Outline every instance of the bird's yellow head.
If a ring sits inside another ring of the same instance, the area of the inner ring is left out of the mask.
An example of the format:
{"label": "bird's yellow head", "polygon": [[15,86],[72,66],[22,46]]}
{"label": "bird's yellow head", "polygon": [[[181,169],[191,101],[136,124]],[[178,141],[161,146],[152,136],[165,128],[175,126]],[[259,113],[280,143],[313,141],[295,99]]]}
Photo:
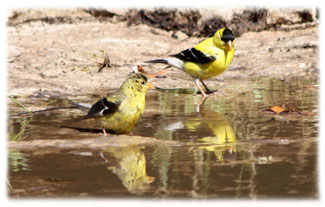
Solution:
{"label": "bird's yellow head", "polygon": [[235,37],[233,33],[230,29],[226,28],[221,28],[223,29],[218,30],[213,37],[214,44],[216,44],[216,46],[222,49],[227,51],[231,51],[234,49],[235,43]]}
{"label": "bird's yellow head", "polygon": [[136,94],[141,94],[145,95],[147,91],[148,87],[148,81],[146,76],[141,73],[131,73],[127,79],[125,80],[120,89],[125,93]]}

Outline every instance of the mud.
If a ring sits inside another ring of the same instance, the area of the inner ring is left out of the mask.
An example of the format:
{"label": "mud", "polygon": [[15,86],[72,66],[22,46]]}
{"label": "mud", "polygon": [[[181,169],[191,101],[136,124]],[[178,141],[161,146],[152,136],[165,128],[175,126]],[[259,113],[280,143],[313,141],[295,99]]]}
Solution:
{"label": "mud", "polygon": [[[319,70],[318,41],[318,14],[316,9],[281,10],[257,8],[231,10],[221,13],[216,13],[213,9],[208,12],[204,10],[186,9],[179,10],[162,8],[154,10],[132,9],[116,10],[90,9],[55,9],[33,10],[19,10],[11,11],[8,20],[7,34],[8,52],[7,62],[8,84],[8,95],[19,97],[36,96],[40,94],[67,98],[72,95],[104,95],[111,90],[117,89],[130,71],[133,64],[142,64],[146,60],[167,56],[178,52],[194,45],[213,33],[218,28],[225,25],[237,32],[235,57],[229,69],[219,76],[208,80],[207,85],[220,91],[219,96],[225,95],[225,90],[233,90],[244,91],[245,87],[237,87],[231,84],[234,79],[246,79],[266,77],[272,77],[284,79],[289,76],[303,76],[307,78],[317,79]],[[178,69],[170,68],[164,77],[149,80],[156,86],[163,88],[195,88],[191,78]],[[144,65],[145,70],[153,73],[161,70],[163,66]],[[101,64],[110,66],[99,70]],[[104,59],[105,52],[109,59]]]}

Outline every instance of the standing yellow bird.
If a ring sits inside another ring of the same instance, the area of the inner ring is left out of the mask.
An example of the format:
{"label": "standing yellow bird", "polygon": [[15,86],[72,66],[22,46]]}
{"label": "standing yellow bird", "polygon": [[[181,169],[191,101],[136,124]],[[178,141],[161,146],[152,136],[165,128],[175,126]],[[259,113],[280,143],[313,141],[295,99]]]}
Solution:
{"label": "standing yellow bird", "polygon": [[[200,91],[203,96],[207,98],[208,94],[214,93],[214,91],[209,90],[203,81],[204,80],[218,75],[225,71],[228,67],[232,61],[234,54],[235,37],[233,33],[230,29],[226,28],[222,28],[215,33],[214,36],[207,39],[201,42],[194,47],[185,50],[168,58],[157,59],[146,61],[146,63],[162,63],[183,70],[188,74],[194,78],[194,82]],[[200,81],[206,90],[205,93],[199,84]]]}
{"label": "standing yellow bird", "polygon": [[113,133],[121,134],[122,133],[127,133],[131,132],[144,110],[145,104],[145,97],[147,90],[149,87],[147,83],[147,77],[140,73],[133,73],[126,79],[118,90],[114,93],[108,95],[107,97],[100,100],[93,105],[85,118],[95,118],[99,122],[103,129],[104,134],[106,135],[106,129]]}

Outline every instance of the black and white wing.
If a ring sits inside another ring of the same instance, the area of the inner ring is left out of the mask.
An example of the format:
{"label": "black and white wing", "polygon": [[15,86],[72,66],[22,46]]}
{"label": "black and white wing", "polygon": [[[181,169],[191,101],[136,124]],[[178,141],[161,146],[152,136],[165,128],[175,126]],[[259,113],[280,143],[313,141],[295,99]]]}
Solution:
{"label": "black and white wing", "polygon": [[100,116],[104,116],[104,115],[113,113],[117,111],[121,103],[122,102],[114,102],[108,101],[105,97],[94,104],[89,111],[86,117],[84,118],[92,118]]}
{"label": "black and white wing", "polygon": [[173,55],[170,56],[175,57],[183,61],[188,61],[190,62],[204,64],[212,62],[217,59],[213,56],[209,56],[194,48],[189,48],[177,54]]}

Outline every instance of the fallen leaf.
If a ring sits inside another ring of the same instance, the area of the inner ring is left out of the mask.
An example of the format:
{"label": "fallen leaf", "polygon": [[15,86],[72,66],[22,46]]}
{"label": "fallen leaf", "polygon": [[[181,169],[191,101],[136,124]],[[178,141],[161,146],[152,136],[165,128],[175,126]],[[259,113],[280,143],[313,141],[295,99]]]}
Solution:
{"label": "fallen leaf", "polygon": [[166,70],[163,70],[157,73],[150,74],[146,72],[142,66],[138,65],[137,68],[138,66],[138,72],[140,72],[147,76],[151,78],[154,78],[167,72]]}
{"label": "fallen leaf", "polygon": [[286,115],[302,115],[302,113],[296,108],[289,109],[285,109],[279,106],[272,106],[272,107],[263,111],[265,113],[269,114]]}
{"label": "fallen leaf", "polygon": [[280,113],[284,111],[285,111],[285,109],[279,106],[274,106],[270,108],[270,109],[276,113]]}
{"label": "fallen leaf", "polygon": [[284,111],[285,111],[285,109],[279,106],[272,106],[272,107],[263,111],[264,113],[273,114],[278,114]]}

